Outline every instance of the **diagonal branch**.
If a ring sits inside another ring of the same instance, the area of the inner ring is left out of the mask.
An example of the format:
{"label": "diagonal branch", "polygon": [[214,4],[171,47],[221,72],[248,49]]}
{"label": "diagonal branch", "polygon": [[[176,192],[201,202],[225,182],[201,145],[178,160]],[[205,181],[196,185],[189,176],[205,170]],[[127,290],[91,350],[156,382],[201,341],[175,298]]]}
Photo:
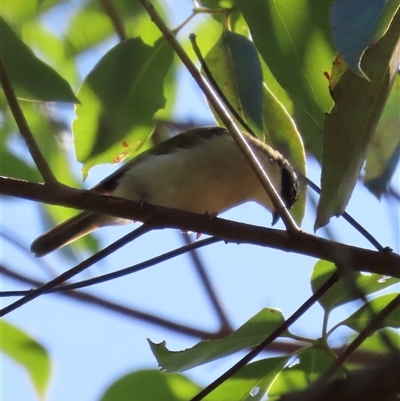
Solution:
{"label": "diagonal branch", "polygon": [[54,183],[58,183],[47,162],[39,148],[29,127],[10,82],[7,73],[3,60],[0,53],[0,77],[3,90],[6,98],[19,130],[32,157],[45,182],[49,184]]}
{"label": "diagonal branch", "polygon": [[144,224],[130,233],[116,241],[99,252],[70,269],[44,284],[44,285],[32,291],[28,294],[11,304],[5,307],[0,310],[0,317],[4,317],[5,315],[27,303],[44,294],[48,291],[75,276],[106,256],[112,253],[128,242],[126,241],[131,241],[148,232],[151,228],[147,225]]}
{"label": "diagonal branch", "polygon": [[[222,305],[217,294],[213,285],[207,273],[196,247],[190,251],[189,256],[192,260],[193,265],[208,296],[213,308],[219,319],[221,326],[221,331],[228,333],[232,331],[232,328],[228,318],[227,314]],[[197,243],[191,241],[189,235],[182,234],[183,241],[185,242],[186,246]]]}

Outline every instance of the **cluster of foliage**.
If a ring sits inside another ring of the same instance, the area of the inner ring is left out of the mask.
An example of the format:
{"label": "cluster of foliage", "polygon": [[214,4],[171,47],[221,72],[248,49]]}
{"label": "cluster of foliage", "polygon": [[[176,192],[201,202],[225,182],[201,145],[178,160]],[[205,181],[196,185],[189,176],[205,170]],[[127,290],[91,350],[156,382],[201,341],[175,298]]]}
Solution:
{"label": "cluster of foliage", "polygon": [[[204,0],[195,3],[191,17],[172,32],[182,43],[190,59],[197,61],[190,40],[179,37],[179,32],[198,18],[201,22],[193,25],[198,45],[215,80],[230,103],[256,135],[282,152],[301,173],[306,174],[306,152],[321,163],[321,192],[314,228],[325,226],[331,217],[343,214],[359,177],[374,196],[380,197],[386,193],[399,159],[398,105],[400,100],[399,53],[399,32],[400,16],[398,0],[377,1],[367,6],[360,0],[281,1],[255,0]],[[48,29],[48,20],[69,7],[64,0],[30,1],[2,0],[1,34],[1,53],[6,71],[35,139],[58,181],[79,188],[80,182],[65,166],[69,164],[64,135],[67,129],[63,119],[45,113],[41,102],[74,103],[76,114],[72,127],[75,154],[84,178],[93,166],[104,163],[115,163],[146,150],[163,137],[170,126],[181,127],[173,118],[178,83],[176,73],[181,64],[169,42],[163,36],[139,1],[86,0],[74,10],[63,33]],[[346,326],[361,334],[368,322],[399,297],[396,292],[377,297],[328,331],[328,317],[332,310],[359,297],[360,293],[349,291],[346,283],[338,282],[319,301],[325,312],[321,339],[300,339],[310,344],[295,354],[298,363],[290,365],[293,355],[258,360],[239,370],[204,400],[252,400],[277,397],[305,388],[326,371],[337,357],[328,344],[329,337],[339,326]],[[203,341],[180,353],[170,352],[164,344],[149,343],[159,365],[166,372],[140,371],[126,376],[109,388],[101,400],[144,399],[187,400],[202,390],[179,372],[258,345],[286,321],[278,309],[265,308],[224,339]],[[18,328],[3,321],[3,351],[27,368],[40,397],[45,393],[50,369],[49,357],[43,347]],[[1,175],[34,182],[43,180],[37,168],[16,150],[16,124],[1,91],[2,132],[1,143]],[[370,352],[385,352],[384,343],[399,344],[398,335],[387,327],[400,327],[398,307],[368,333],[371,337],[361,347]],[[353,273],[350,281],[367,296],[397,283],[399,279]],[[79,76],[77,59],[104,43],[112,44],[82,81]],[[337,268],[333,263],[321,260],[314,267],[310,283],[315,293]],[[69,210],[45,207],[45,218],[53,223],[70,217]],[[304,190],[293,214],[300,223],[306,207]],[[153,4],[166,22],[169,18],[160,0]],[[299,336],[285,329],[279,337],[299,340]],[[83,244],[93,251],[97,249],[92,237]],[[338,375],[344,378],[346,370],[358,367],[347,363]],[[211,108],[217,121],[221,122],[220,116]]]}

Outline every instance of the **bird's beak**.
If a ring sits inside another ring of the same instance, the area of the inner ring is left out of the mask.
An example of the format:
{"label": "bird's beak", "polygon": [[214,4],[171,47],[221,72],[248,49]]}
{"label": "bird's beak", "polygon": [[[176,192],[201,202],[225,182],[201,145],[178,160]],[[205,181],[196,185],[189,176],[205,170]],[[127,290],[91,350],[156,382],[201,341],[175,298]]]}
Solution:
{"label": "bird's beak", "polygon": [[281,216],[277,213],[279,212],[275,212],[273,213],[272,226],[273,226],[279,221],[280,217]]}

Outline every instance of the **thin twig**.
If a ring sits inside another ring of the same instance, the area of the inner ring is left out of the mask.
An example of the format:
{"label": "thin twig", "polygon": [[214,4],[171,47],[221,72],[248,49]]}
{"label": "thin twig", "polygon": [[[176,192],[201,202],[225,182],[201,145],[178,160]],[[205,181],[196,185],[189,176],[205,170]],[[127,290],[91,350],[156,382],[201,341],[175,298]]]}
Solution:
{"label": "thin twig", "polygon": [[271,200],[276,210],[282,219],[289,234],[295,234],[300,231],[297,225],[288,211],[264,170],[262,166],[254,154],[250,146],[227,112],[223,104],[210,86],[201,74],[170,30],[166,25],[152,4],[146,0],[139,0],[148,13],[152,20],[157,26],[183,63],[203,92],[212,106],[218,114],[226,127],[231,134],[246,158]]}
{"label": "thin twig", "polygon": [[30,153],[34,161],[44,180],[48,184],[54,184],[58,182],[39,148],[29,127],[10,82],[1,54],[0,55],[0,77],[3,90],[11,111],[21,134]]}
{"label": "thin twig", "polygon": [[148,232],[152,228],[144,224],[143,225],[113,243],[94,255],[90,257],[81,263],[65,272],[38,288],[11,304],[0,310],[0,317],[4,316],[16,309],[45,293],[49,290],[57,286],[83,271],[108,255],[112,253],[129,242]]}
{"label": "thin twig", "polygon": [[127,39],[123,22],[118,13],[114,4],[111,0],[100,0],[101,3],[106,13],[110,19],[119,38],[121,42]]}
{"label": "thin twig", "polygon": [[[211,237],[204,240],[198,241],[171,251],[137,264],[117,271],[74,283],[62,285],[52,288],[45,292],[45,294],[49,294],[62,292],[85,288],[90,286],[120,278],[137,272],[160,263],[196,249],[216,243],[223,240]],[[0,292],[0,297],[15,296],[24,296],[33,291],[31,290],[25,290],[21,291],[14,291]]]}
{"label": "thin twig", "polygon": [[[48,273],[49,273],[50,277],[54,277],[57,273],[55,269],[49,264],[45,260],[36,258],[32,258],[32,254],[29,249],[20,238],[17,238],[17,235],[7,228],[3,226],[1,228],[1,236],[8,241],[25,254],[25,255],[33,259],[35,263]],[[26,294],[20,294],[22,296]]]}
{"label": "thin twig", "polygon": [[[391,248],[384,247],[359,223],[351,216],[345,211],[341,216],[351,225],[362,235],[379,251],[389,251]],[[308,186],[312,189],[320,196],[321,190],[315,183],[298,171],[296,171],[297,175],[304,181],[306,182]]]}
{"label": "thin twig", "polygon": [[[193,265],[197,272],[199,276],[205,290],[216,313],[220,321],[221,326],[220,331],[228,333],[232,331],[232,327],[225,312],[209,277],[201,260],[196,247],[190,251],[189,255],[192,260]],[[191,242],[190,237],[186,234],[181,234],[183,239],[187,246],[191,245],[197,242]]]}
{"label": "thin twig", "polygon": [[339,274],[335,272],[308,300],[279,327],[256,347],[238,362],[194,397],[189,401],[200,401],[233,375],[245,366],[258,355],[277,338],[283,333],[295,322],[333,286],[339,280]]}
{"label": "thin twig", "polygon": [[199,61],[210,84],[221,100],[225,106],[233,116],[242,126],[249,134],[255,136],[254,132],[239,114],[229,101],[215,80],[208,66],[203,57],[200,49],[197,44],[196,35],[192,33],[188,36],[192,44],[193,49]]}

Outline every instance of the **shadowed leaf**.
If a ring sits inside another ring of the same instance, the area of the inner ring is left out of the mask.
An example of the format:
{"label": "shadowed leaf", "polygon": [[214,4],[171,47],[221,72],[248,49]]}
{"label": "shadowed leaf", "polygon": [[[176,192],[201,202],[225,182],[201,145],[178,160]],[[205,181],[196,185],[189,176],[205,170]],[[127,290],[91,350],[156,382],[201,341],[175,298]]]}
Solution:
{"label": "shadowed leaf", "polygon": [[336,104],[326,118],[325,122],[321,190],[321,195],[318,206],[315,227],[317,229],[327,224],[332,216],[339,216],[344,212],[365,161],[367,149],[374,134],[398,70],[399,62],[399,38],[398,27],[400,23],[400,12],[398,12],[385,36],[367,50],[363,57],[361,67],[370,80],[369,81],[355,74],[349,68],[345,68],[343,60],[337,59],[331,75],[331,92]]}
{"label": "shadowed leaf", "polygon": [[357,75],[367,78],[364,74],[360,67],[361,58],[367,47],[382,37],[388,28],[394,15],[399,7],[399,0],[377,0],[367,3],[363,0],[337,0],[332,4],[329,21],[331,26],[333,39],[337,50],[342,58]]}
{"label": "shadowed leaf", "polygon": [[292,98],[294,110],[292,115],[307,147],[319,160],[322,154],[322,135],[324,116],[332,106],[332,100],[329,93],[327,80],[323,73],[330,70],[334,56],[334,49],[331,41],[328,20],[328,16],[331,0],[321,0],[317,2],[309,0],[299,0],[294,2],[290,0],[275,1],[265,0],[236,0],[237,5],[241,11],[249,27],[254,42],[264,61],[281,86]]}
{"label": "shadowed leaf", "polygon": [[[215,45],[208,53],[205,58],[206,63],[212,74],[218,86],[224,94],[229,102],[247,124],[259,135],[262,133],[262,97],[263,99],[262,86],[263,80],[261,67],[258,58],[257,51],[253,43],[242,35],[224,30],[221,36]],[[212,110],[217,121],[220,121],[219,116]]]}

